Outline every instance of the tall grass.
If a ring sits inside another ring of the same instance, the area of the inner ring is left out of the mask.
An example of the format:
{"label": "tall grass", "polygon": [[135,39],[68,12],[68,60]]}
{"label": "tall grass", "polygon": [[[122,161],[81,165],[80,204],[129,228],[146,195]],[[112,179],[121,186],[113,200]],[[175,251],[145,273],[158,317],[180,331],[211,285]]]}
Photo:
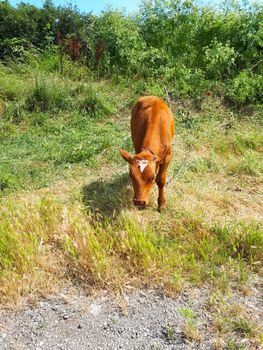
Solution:
{"label": "tall grass", "polygon": [[36,204],[28,202],[25,206],[25,201],[3,200],[0,205],[1,209],[0,214],[0,284],[1,304],[5,305],[6,303],[19,304],[21,300],[31,298],[34,300],[39,295],[47,296],[54,286],[53,280],[57,280],[57,276],[61,276],[61,273],[58,261],[60,260],[59,254],[55,255],[50,254],[48,243],[50,239],[50,233],[55,234],[54,230],[58,224],[58,207],[56,201],[47,198],[40,199]]}
{"label": "tall grass", "polygon": [[[215,286],[221,277],[230,284],[237,282],[243,266],[251,270],[256,269],[263,256],[263,231],[258,223],[230,223],[224,226],[218,223],[210,225],[201,219],[197,219],[190,213],[168,212],[157,225],[153,226],[147,220],[142,228],[138,220],[128,213],[101,221],[100,217],[86,214],[85,209],[76,202],[65,205],[49,196],[30,200],[25,208],[23,200],[5,200],[1,202],[0,233],[1,294],[6,294],[3,300],[8,300],[7,292],[11,282],[6,277],[10,275],[17,281],[28,283],[27,289],[34,285],[34,293],[41,293],[43,285],[38,279],[39,274],[45,275],[50,284],[53,277],[62,278],[65,273],[80,281],[87,288],[100,287],[118,289],[132,282],[136,285],[161,286],[171,294],[177,293],[190,281],[195,284],[207,282]],[[17,299],[18,295],[8,296]]]}

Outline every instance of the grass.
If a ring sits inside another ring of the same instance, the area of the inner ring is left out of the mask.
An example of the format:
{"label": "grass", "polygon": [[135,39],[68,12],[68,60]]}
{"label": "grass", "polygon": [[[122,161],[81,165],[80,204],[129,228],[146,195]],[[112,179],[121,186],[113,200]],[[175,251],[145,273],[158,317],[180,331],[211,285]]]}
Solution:
{"label": "grass", "polygon": [[183,325],[183,336],[190,341],[198,342],[199,343],[203,341],[204,337],[200,331],[199,331],[195,321],[195,314],[192,309],[181,307],[183,308],[179,309],[179,313],[184,317],[185,321]]}
{"label": "grass", "polygon": [[[0,186],[2,192],[9,193],[20,189],[29,190],[48,186],[55,180],[62,178],[68,173],[85,171],[87,165],[95,166],[103,153],[112,161],[112,154],[116,154],[124,127],[123,122],[116,125],[110,117],[115,107],[105,99],[98,95],[104,96],[103,92],[99,93],[96,91],[97,87],[88,85],[84,82],[69,87],[69,82],[55,77],[40,82],[37,80],[34,87],[23,90],[19,101],[6,100],[13,88],[10,81],[10,86],[6,84],[2,88],[2,102],[5,106],[0,126]],[[23,79],[25,75],[18,75],[17,79]],[[127,147],[127,140],[123,142],[123,147]],[[7,73],[2,76],[4,82]],[[32,80],[29,76],[28,86]],[[107,97],[110,102],[110,96]]]}
{"label": "grass", "polygon": [[[131,204],[132,192],[126,168],[118,154],[118,147],[132,150],[129,132],[131,102],[140,89],[149,94],[155,89],[138,82],[117,83],[93,80],[85,75],[61,77],[56,72],[48,71],[43,74],[43,67],[11,68],[0,66],[0,293],[2,305],[19,305],[24,299],[33,301],[42,295],[46,296],[68,280],[79,283],[88,290],[102,288],[110,290],[119,290],[129,286],[162,288],[167,294],[173,296],[192,285],[201,287],[207,285],[211,290],[211,307],[214,311],[214,327],[220,335],[215,346],[220,349],[222,334],[229,336],[229,348],[235,346],[234,336],[259,338],[260,330],[239,309],[217,313],[218,307],[224,305],[223,296],[231,292],[248,293],[253,285],[253,276],[262,276],[263,244],[262,182],[263,178],[263,153],[262,121],[257,113],[235,113],[215,98],[208,98],[201,103],[201,109],[197,110],[188,102],[173,104],[176,126],[173,161],[169,169],[167,191],[168,209],[160,215],[156,210],[156,188],[152,194],[152,200],[147,210],[139,213]],[[181,310],[185,319],[184,336],[191,341],[202,342],[203,336],[195,324],[191,310]],[[167,329],[167,338],[173,337]]]}
{"label": "grass", "polygon": [[157,287],[161,284],[169,294],[173,294],[183,289],[188,281],[198,285],[209,281],[211,285],[218,286],[218,281],[224,277],[224,283],[232,285],[242,280],[243,265],[256,271],[258,262],[262,261],[263,253],[262,232],[257,224],[253,223],[245,225],[241,222],[231,226],[210,225],[190,217],[190,213],[166,212],[153,227],[146,218],[142,227],[139,218],[134,218],[135,213],[128,208],[125,214],[113,211],[112,216],[104,217],[97,211],[87,216],[85,207],[77,202],[63,204],[60,200],[46,194],[39,197],[3,199],[1,205],[1,237],[0,246],[2,271],[4,275],[10,272],[18,278],[39,270],[48,271],[49,261],[54,258],[46,259],[45,254],[58,250],[61,264],[67,266],[67,272],[77,279],[87,288],[98,287],[118,289],[133,281],[136,285],[146,285]]}
{"label": "grass", "polygon": [[200,343],[201,342],[203,341],[204,337],[200,332],[194,323],[190,321],[189,321],[187,322],[186,322],[183,328],[183,331],[184,335],[188,340]]}

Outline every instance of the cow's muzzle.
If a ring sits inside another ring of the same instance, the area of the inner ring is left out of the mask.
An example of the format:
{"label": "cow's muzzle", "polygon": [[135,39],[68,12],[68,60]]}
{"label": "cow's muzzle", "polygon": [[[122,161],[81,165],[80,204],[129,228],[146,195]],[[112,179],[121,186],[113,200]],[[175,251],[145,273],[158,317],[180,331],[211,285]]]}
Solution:
{"label": "cow's muzzle", "polygon": [[134,199],[133,201],[135,206],[136,206],[140,209],[144,209],[145,208],[147,203],[146,202],[146,201]]}

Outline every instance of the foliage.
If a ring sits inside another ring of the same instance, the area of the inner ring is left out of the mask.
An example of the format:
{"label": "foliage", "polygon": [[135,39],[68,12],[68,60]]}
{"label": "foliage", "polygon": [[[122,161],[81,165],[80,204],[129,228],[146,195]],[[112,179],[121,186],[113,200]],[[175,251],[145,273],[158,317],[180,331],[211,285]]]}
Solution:
{"label": "foliage", "polygon": [[98,34],[95,44],[95,65],[101,74],[110,75],[115,72],[121,73],[125,72],[126,75],[136,73],[138,65],[140,64],[140,54],[143,49],[143,43],[139,31],[139,29],[134,20],[126,17],[120,13],[111,11],[103,13],[99,21]]}
{"label": "foliage", "polygon": [[0,1],[0,59],[5,61],[16,60],[28,62],[40,54],[39,64],[43,65],[42,59],[44,51],[46,65],[49,64],[49,68],[66,74],[64,67],[71,59],[86,67],[95,75],[107,77],[122,76],[129,79],[155,80],[169,91],[173,98],[184,97],[202,98],[206,92],[213,90],[216,94],[224,95],[228,101],[238,106],[262,101],[262,75],[263,59],[262,55],[263,35],[263,6],[258,4],[246,6],[238,2],[227,1],[219,8],[215,9],[209,6],[199,6],[191,1],[150,0],[142,2],[139,13],[135,16],[129,16],[119,11],[110,8],[98,16],[81,13],[76,6],[69,5],[56,7],[51,1],[46,0],[42,8],[20,2],[17,8],[13,7],[6,1]]}
{"label": "foliage", "polygon": [[229,81],[227,85],[226,92],[226,96],[238,104],[256,103],[256,101],[260,101],[263,95],[263,75],[254,75],[251,71],[247,70],[248,71],[241,71],[234,79]]}

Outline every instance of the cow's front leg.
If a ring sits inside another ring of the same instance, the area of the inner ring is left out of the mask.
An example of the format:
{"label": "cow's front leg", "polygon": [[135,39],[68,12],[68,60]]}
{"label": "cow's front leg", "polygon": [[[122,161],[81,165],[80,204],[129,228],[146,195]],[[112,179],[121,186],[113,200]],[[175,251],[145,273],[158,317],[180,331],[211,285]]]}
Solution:
{"label": "cow's front leg", "polygon": [[166,198],[164,189],[166,181],[167,169],[171,160],[171,154],[167,154],[163,163],[160,165],[156,180],[156,182],[158,186],[159,191],[158,200],[158,211],[160,212],[164,209],[166,208]]}

